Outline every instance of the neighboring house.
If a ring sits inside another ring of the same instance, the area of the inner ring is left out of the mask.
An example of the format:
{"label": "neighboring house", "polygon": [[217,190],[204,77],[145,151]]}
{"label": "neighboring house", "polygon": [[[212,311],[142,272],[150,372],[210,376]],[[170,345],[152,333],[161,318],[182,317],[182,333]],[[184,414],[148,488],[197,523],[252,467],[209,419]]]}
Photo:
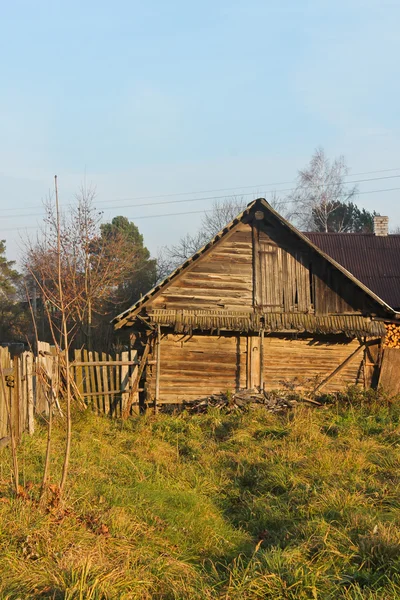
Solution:
{"label": "neighboring house", "polygon": [[379,361],[382,338],[385,334],[384,321],[396,321],[400,316],[389,304],[283,218],[262,198],[253,202],[206,245],[130,308],[114,319],[115,329],[127,331],[147,362],[142,381],[146,402],[177,403],[224,391],[245,388],[275,389],[284,387],[306,390],[338,391],[348,384],[358,384],[368,388],[373,382]]}
{"label": "neighboring house", "polygon": [[400,235],[388,233],[388,217],[376,216],[374,220],[374,233],[367,234],[343,233],[309,233],[305,234],[313,243],[345,268],[394,309],[400,310]]}

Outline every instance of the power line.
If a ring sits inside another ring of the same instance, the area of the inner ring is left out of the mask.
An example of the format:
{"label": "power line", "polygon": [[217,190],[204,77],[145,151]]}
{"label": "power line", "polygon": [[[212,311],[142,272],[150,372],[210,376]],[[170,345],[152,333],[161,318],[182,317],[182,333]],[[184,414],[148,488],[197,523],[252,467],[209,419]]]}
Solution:
{"label": "power line", "polygon": [[[282,185],[288,185],[295,182],[297,180],[289,180],[291,181],[256,184],[245,186],[237,186],[229,188],[219,188],[207,190],[187,192],[183,192],[148,196],[142,196],[116,199],[115,201],[134,200],[142,200],[163,198],[192,195],[235,190],[255,188],[270,187]],[[344,177],[352,177],[364,175],[396,171],[400,170],[400,166],[399,168],[387,169],[357,173],[347,175]],[[285,190],[277,190],[281,192]],[[106,200],[101,202],[107,202]]]}
{"label": "power line", "polygon": [[[139,203],[127,205],[121,205],[104,207],[104,210],[113,209],[121,209],[141,207],[162,206],[162,205],[188,203],[211,200],[223,200],[232,196],[223,195],[221,196],[212,196],[196,198],[187,198],[179,200],[170,200],[158,202],[144,203]],[[367,182],[397,178],[400,178],[400,175],[393,175],[389,176],[354,180],[347,182],[348,185]],[[11,215],[5,215],[1,218],[9,218],[28,217],[43,216],[43,213],[29,213],[31,214]],[[276,190],[280,193],[293,191],[297,188],[285,188],[287,189]],[[254,191],[237,195],[244,196],[256,195]],[[335,183],[331,183],[314,187],[330,187],[336,185]],[[264,195],[275,193],[275,190],[271,191],[264,191]],[[4,209],[7,210],[23,210],[22,208],[15,208],[13,209]],[[358,192],[357,195],[363,194],[367,192]],[[281,203],[288,203],[291,201],[283,201]],[[103,202],[113,202],[109,200]]]}
{"label": "power line", "polygon": [[[163,218],[173,216],[181,216],[193,214],[202,214],[208,211],[206,208],[201,210],[191,211],[181,211],[173,213],[168,213],[148,215],[140,215],[129,218],[133,221],[142,219]],[[389,188],[377,190],[370,190],[358,193],[360,195],[375,193],[381,193],[400,190],[400,187],[395,187],[393,188]],[[14,228],[0,229],[0,230],[5,231],[24,231],[30,229],[38,229],[38,227],[32,226],[28,226],[26,227],[20,227]],[[281,201],[278,205],[284,205],[292,203],[296,201]]]}

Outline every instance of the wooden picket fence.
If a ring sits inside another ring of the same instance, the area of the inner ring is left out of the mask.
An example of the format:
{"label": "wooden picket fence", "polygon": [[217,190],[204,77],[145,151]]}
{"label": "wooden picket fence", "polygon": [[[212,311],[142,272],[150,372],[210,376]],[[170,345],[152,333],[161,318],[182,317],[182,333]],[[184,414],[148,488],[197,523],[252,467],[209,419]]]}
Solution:
{"label": "wooden picket fence", "polygon": [[[10,409],[11,421],[16,440],[20,440],[23,433],[33,434],[35,425],[34,415],[48,416],[50,406],[59,414],[63,415],[63,407],[60,399],[59,388],[63,379],[60,375],[65,362],[56,355],[55,348],[46,343],[39,342],[37,356],[30,352],[25,352],[13,357],[7,347],[0,347],[0,447],[9,441],[9,422],[7,405]],[[71,363],[71,371],[74,396],[79,397],[81,405],[85,405],[99,414],[105,414],[111,417],[120,417],[137,412],[139,403],[139,384],[140,374],[136,351],[123,352],[115,355],[77,350]]]}
{"label": "wooden picket fence", "polygon": [[129,401],[133,408],[138,405],[138,389],[135,390],[133,386],[137,385],[138,363],[136,350],[127,351],[114,355],[83,350],[75,350],[74,360],[71,365],[75,382],[80,393],[86,404],[96,412],[116,417],[121,417]]}
{"label": "wooden picket fence", "polygon": [[18,358],[12,358],[8,349],[0,346],[0,357],[1,371],[3,375],[2,381],[0,387],[0,441],[7,438],[9,434],[9,423],[7,405],[9,406],[14,431],[17,439],[20,439],[22,433],[26,431],[31,434],[34,432],[34,398],[33,375],[33,355],[29,352],[21,353]]}

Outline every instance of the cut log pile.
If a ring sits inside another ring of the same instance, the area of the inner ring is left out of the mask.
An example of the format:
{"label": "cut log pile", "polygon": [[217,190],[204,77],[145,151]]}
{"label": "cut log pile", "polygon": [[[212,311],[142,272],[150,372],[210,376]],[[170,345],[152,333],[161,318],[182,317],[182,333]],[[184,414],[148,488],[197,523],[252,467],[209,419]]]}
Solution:
{"label": "cut log pile", "polygon": [[247,411],[258,406],[263,406],[267,411],[275,413],[283,412],[291,409],[299,402],[293,393],[277,392],[267,392],[269,391],[260,392],[253,390],[242,390],[234,394],[223,393],[215,394],[192,401],[183,404],[184,409],[191,413],[204,413],[211,409],[219,409],[226,413],[231,413],[243,411]]}
{"label": "cut log pile", "polygon": [[384,346],[390,348],[400,348],[400,326],[393,324],[386,324],[386,334],[385,339]]}

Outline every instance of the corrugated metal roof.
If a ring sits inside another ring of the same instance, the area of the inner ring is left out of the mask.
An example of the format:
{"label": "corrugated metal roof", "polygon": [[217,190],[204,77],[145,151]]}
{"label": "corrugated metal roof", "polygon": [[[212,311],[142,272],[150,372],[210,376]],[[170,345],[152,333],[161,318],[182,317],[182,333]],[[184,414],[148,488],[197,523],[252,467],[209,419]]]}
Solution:
{"label": "corrugated metal roof", "polygon": [[314,244],[340,264],[381,298],[395,310],[400,309],[400,235],[377,236],[373,234],[335,233],[323,233],[311,232],[305,234]]}

